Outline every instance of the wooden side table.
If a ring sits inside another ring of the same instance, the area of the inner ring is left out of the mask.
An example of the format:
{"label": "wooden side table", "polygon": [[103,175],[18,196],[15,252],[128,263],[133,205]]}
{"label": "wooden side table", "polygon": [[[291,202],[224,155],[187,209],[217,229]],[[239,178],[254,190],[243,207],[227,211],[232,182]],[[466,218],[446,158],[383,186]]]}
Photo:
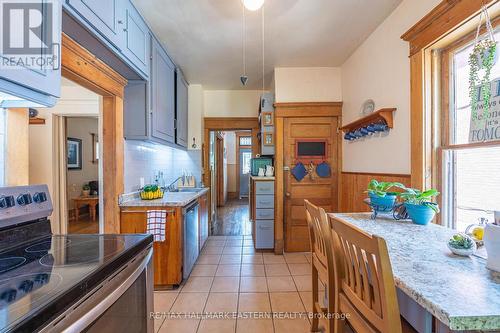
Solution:
{"label": "wooden side table", "polygon": [[80,207],[82,207],[88,205],[89,207],[90,214],[92,221],[96,221],[96,207],[99,202],[99,196],[94,195],[92,196],[85,197],[81,196],[73,199],[76,209],[75,215],[76,221],[79,221],[79,211]]}

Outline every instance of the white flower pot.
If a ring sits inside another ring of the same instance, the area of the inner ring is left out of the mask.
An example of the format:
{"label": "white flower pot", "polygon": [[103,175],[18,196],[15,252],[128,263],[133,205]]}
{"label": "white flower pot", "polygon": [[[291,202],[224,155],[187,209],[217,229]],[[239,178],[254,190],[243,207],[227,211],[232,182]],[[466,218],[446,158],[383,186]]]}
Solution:
{"label": "white flower pot", "polygon": [[484,238],[483,238],[485,246],[488,256],[487,264],[487,268],[494,271],[500,272],[500,226],[493,224],[486,224],[484,232]]}

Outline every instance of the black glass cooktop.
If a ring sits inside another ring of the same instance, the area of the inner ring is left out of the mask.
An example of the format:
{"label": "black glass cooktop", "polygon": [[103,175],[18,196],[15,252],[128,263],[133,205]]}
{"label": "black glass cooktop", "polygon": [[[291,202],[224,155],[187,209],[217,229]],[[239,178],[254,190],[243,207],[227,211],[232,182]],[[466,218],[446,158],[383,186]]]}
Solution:
{"label": "black glass cooktop", "polygon": [[8,332],[17,330],[30,331],[48,322],[96,286],[116,269],[145,248],[151,241],[147,235],[60,235],[58,236],[46,236],[0,252],[0,332]]}

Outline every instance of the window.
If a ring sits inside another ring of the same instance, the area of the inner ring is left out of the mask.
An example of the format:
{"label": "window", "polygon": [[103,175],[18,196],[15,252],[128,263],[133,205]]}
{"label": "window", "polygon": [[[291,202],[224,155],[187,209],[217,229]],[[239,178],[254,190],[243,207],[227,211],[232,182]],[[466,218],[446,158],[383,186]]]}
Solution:
{"label": "window", "polygon": [[242,146],[251,146],[252,144],[252,140],[251,136],[245,137],[247,136],[240,136],[239,139],[239,145]]}
{"label": "window", "polygon": [[[491,99],[490,118],[486,121],[476,121],[471,119],[471,107],[469,95],[469,67],[468,60],[473,47],[473,38],[466,43],[459,46],[452,46],[443,52],[443,73],[450,73],[448,77],[443,76],[443,110],[442,137],[439,152],[442,163],[441,168],[442,215],[442,223],[463,232],[470,225],[478,222],[481,217],[493,221],[493,211],[500,210],[500,140],[496,133],[500,134],[500,62],[496,63],[491,72],[492,95]],[[479,89],[478,113],[482,114],[482,95]],[[500,40],[500,33],[495,33],[495,38]]]}
{"label": "window", "polygon": [[0,108],[0,187],[5,186],[5,169],[6,165],[5,158],[6,132],[6,113],[5,109]]}

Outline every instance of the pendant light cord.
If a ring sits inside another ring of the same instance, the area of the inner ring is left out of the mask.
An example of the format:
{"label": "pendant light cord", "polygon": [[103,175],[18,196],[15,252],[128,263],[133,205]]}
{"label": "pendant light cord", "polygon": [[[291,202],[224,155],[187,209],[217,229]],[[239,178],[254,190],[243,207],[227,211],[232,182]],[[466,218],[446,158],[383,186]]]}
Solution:
{"label": "pendant light cord", "polygon": [[243,19],[242,39],[243,41],[243,75],[246,76],[246,18],[245,7],[242,1]]}
{"label": "pendant light cord", "polygon": [[262,13],[261,11],[262,19],[262,92],[264,92],[265,88],[265,3],[262,7]]}

